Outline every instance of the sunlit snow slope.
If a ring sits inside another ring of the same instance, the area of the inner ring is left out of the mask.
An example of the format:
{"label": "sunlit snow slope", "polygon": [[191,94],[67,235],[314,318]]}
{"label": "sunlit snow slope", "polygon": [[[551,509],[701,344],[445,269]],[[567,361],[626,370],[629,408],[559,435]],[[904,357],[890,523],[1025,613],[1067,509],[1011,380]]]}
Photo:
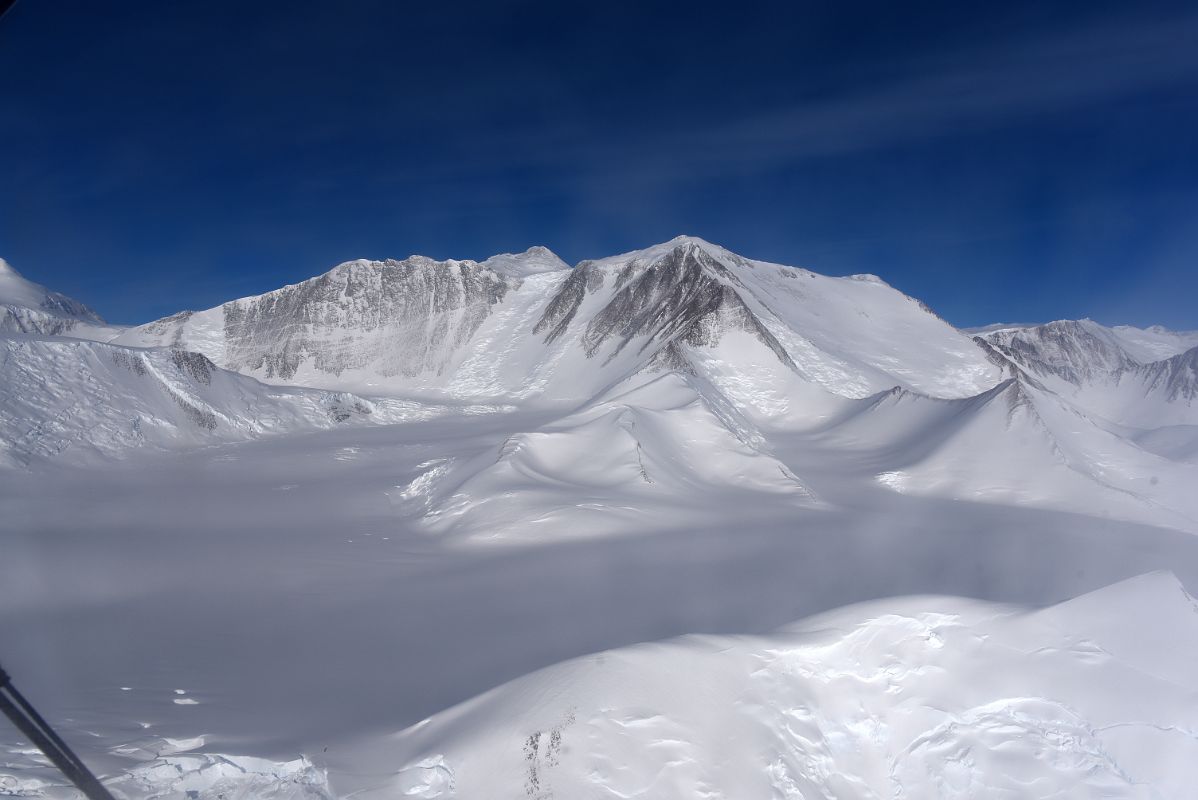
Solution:
{"label": "sunlit snow slope", "polygon": [[374,747],[407,754],[410,764],[365,797],[699,798],[704,797],[773,798],[1141,798],[1186,796],[1195,768],[1176,770],[1176,764],[1198,764],[1198,741],[1192,733],[1198,682],[1191,665],[1198,657],[1198,605],[1170,574],[1156,572],[1032,614],[954,598],[912,598],[848,609],[795,625],[790,632],[763,637],[698,637],[607,652],[571,661],[507,684]]}
{"label": "sunlit snow slope", "polygon": [[0,465],[26,465],[49,457],[65,457],[73,462],[100,461],[142,448],[167,449],[246,439],[274,433],[309,431],[352,422],[392,423],[439,413],[437,408],[390,399],[368,400],[348,393],[264,385],[250,378],[218,368],[202,354],[174,348],[132,349],[83,340],[33,336],[0,338],[0,359],[4,372],[4,402],[0,407]]}
{"label": "sunlit snow slope", "polygon": [[124,328],[108,325],[91,309],[79,302],[25,279],[6,261],[0,258],[0,335],[19,333],[54,335],[67,335],[104,341],[117,336]]}
{"label": "sunlit snow slope", "polygon": [[477,262],[436,262],[416,256],[402,262],[349,262],[309,281],[205,311],[182,314],[129,330],[117,343],[180,346],[202,352],[219,365],[267,380],[333,388],[379,387],[393,392],[430,391],[458,396],[542,397],[548,400],[582,401],[655,361],[682,365],[695,352],[726,346],[724,384],[746,380],[737,356],[759,358],[780,381],[796,378],[838,394],[860,397],[896,384],[941,396],[965,396],[991,386],[999,373],[965,337],[914,301],[869,275],[830,279],[804,270],[748,260],[690,236],[662,245],[569,268],[542,248]]}
{"label": "sunlit snow slope", "polygon": [[[1198,687],[1191,674],[1198,646],[1198,478],[1198,335],[1161,329],[1107,328],[1087,320],[960,331],[874,275],[837,278],[746,258],[691,236],[570,267],[543,247],[476,261],[351,261],[293,286],[125,329],[107,325],[82,304],[27,281],[0,261],[0,642],[5,666],[123,800],[379,798],[1185,798],[1197,780]],[[0,796],[75,797],[23,741],[0,731]]]}

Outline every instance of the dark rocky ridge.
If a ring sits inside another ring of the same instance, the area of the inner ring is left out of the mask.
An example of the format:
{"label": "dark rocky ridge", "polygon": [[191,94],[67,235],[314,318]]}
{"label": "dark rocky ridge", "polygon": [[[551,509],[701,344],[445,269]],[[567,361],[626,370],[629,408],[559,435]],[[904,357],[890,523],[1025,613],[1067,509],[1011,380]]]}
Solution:
{"label": "dark rocky ridge", "polygon": [[[428,372],[439,374],[444,369],[447,354],[470,338],[493,308],[520,280],[499,275],[473,262],[438,262],[417,256],[404,261],[350,262],[322,276],[253,298],[223,305],[226,368],[287,380],[308,360],[315,370],[337,375],[344,371],[375,363],[383,376],[403,375],[409,377]],[[386,337],[348,336],[347,330],[362,334],[384,332]]]}
{"label": "dark rocky ridge", "polygon": [[1146,390],[1163,393],[1168,401],[1190,401],[1198,399],[1198,346],[1170,358],[1134,367],[1128,371],[1144,382]]}
{"label": "dark rocky ridge", "polygon": [[1085,321],[1063,320],[1032,328],[996,332],[985,336],[985,340],[1006,356],[1033,373],[1043,376],[1057,376],[1075,385],[1103,379],[1112,374],[1135,367],[1139,364],[1114,342],[1107,339],[1096,326],[1091,327]]}
{"label": "dark rocky ridge", "polygon": [[[718,343],[723,332],[732,328],[750,332],[790,368],[797,369],[789,355],[743,300],[734,285],[743,285],[731,270],[703,249],[688,243],[679,245],[647,265],[634,263],[624,266],[616,276],[616,293],[588,323],[581,339],[586,357],[592,357],[609,342],[616,343],[606,360],[616,356],[635,338],[646,337],[638,351],[644,352],[655,346],[685,344],[708,347]],[[559,337],[569,326],[587,295],[603,287],[604,277],[597,265],[590,262],[579,265],[550,302],[533,332],[548,331],[547,343]],[[657,363],[669,363],[669,356]]]}

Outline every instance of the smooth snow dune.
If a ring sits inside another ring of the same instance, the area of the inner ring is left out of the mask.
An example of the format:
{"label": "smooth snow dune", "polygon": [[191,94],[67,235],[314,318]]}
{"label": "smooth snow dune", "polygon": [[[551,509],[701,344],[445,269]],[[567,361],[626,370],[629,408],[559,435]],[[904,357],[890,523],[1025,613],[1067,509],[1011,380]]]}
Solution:
{"label": "smooth snow dune", "polygon": [[425,519],[434,531],[487,540],[536,540],[547,534],[562,538],[635,530],[651,516],[671,517],[678,523],[707,515],[712,505],[750,501],[759,494],[777,494],[800,506],[817,504],[813,494],[786,466],[763,450],[764,440],[731,404],[697,379],[673,372],[658,376],[638,376],[573,414],[506,437],[497,448],[457,463],[434,461],[399,494],[406,499],[422,498],[428,510]]}
{"label": "smooth snow dune", "polygon": [[871,469],[879,482],[893,491],[995,502],[1012,502],[1138,520],[1169,520],[1170,524],[1191,529],[1198,525],[1198,503],[1189,487],[1198,485],[1198,473],[1190,465],[1171,462],[1112,433],[1055,396],[1014,378],[977,397],[946,401],[894,390],[860,402],[827,425],[817,436],[824,447],[857,454],[863,468]]}
{"label": "smooth snow dune", "polygon": [[[947,594],[1037,605],[1052,603],[1151,569],[1173,568],[1190,588],[1198,587],[1198,537],[1180,531],[1034,507],[898,494],[876,484],[851,453],[828,452],[804,436],[774,454],[828,503],[810,503],[799,491],[741,490],[708,482],[720,459],[700,460],[697,487],[650,502],[656,488],[625,472],[631,484],[598,488],[630,503],[570,511],[546,484],[495,503],[529,524],[511,535],[520,547],[476,547],[488,515],[480,514],[468,539],[437,533],[418,488],[438,485],[437,469],[487,455],[491,464],[510,435],[551,428],[561,416],[518,412],[438,417],[401,425],[353,426],[161,453],[150,450],[99,469],[79,469],[55,460],[5,473],[0,483],[0,635],[8,643],[4,663],[24,691],[97,769],[115,778],[133,767],[124,751],[144,739],[205,742],[177,755],[196,755],[171,773],[150,757],[163,788],[200,785],[210,765],[254,757],[271,763],[247,766],[246,782],[277,770],[281,792],[326,772],[332,795],[396,786],[397,772],[412,761],[428,763],[403,779],[443,787],[464,763],[398,749],[368,751],[367,744],[516,678],[579,656],[688,634],[755,635],[844,604],[908,594]],[[690,419],[684,386],[666,382],[656,401],[633,394],[639,406]],[[47,776],[18,742],[0,737],[15,778]],[[617,535],[575,537],[564,522],[582,520],[585,513]],[[961,666],[962,681],[989,674],[986,661]],[[697,674],[705,669],[696,657],[670,673]],[[614,783],[623,773],[614,764],[600,773]],[[167,751],[161,742],[137,746],[149,754]]]}
{"label": "smooth snow dune", "polygon": [[600,653],[560,664],[514,681],[381,742],[362,742],[363,758],[407,762],[390,780],[355,797],[414,796],[424,798],[523,796],[541,798],[807,798],[1184,798],[1198,778],[1198,682],[1191,667],[1198,658],[1198,606],[1172,575],[1156,572],[1043,611],[1026,612],[959,598],[921,596],[842,610],[767,637],[697,637]]}
{"label": "smooth snow dune", "polygon": [[1198,463],[1198,425],[1180,425],[1176,426],[1166,426],[1145,431],[1132,431],[1129,437],[1145,450],[1172,460],[1193,463]]}
{"label": "smooth snow dune", "polygon": [[[655,798],[731,797],[941,798],[1187,798],[1198,775],[1198,681],[1191,666],[1198,657],[1198,605],[1171,573],[1157,571],[1036,611],[959,597],[922,595],[868,602],[825,612],[763,635],[695,635],[592,653],[529,673],[394,733],[374,730],[312,755],[273,759],[215,750],[209,736],[165,737],[128,722],[123,738],[105,735],[104,781],[120,798],[261,797],[276,800],[407,797]],[[17,796],[73,797],[54,772],[26,751],[10,748],[0,772],[0,787]],[[213,691],[178,689],[164,693],[221,702]],[[129,687],[123,696],[144,706],[147,689]]]}

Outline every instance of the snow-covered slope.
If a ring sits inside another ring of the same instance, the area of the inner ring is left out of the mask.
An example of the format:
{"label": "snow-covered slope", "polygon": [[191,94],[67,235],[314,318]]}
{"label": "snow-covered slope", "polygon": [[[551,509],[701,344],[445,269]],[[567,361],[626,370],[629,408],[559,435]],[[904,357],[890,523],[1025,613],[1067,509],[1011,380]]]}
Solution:
{"label": "snow-covered slope", "polygon": [[1090,320],[1063,320],[1042,325],[991,330],[980,335],[995,351],[1054,391],[1088,411],[1113,423],[1148,430],[1170,425],[1198,425],[1198,382],[1194,370],[1198,335],[1193,332],[1173,332],[1157,327],[1141,329],[1124,326],[1109,329]]}
{"label": "snow-covered slope", "polygon": [[973,398],[950,400],[932,398],[896,389],[856,403],[816,435],[822,447],[858,455],[859,463],[890,490],[989,502],[1024,504],[1144,521],[1165,521],[1181,527],[1198,527],[1198,504],[1191,487],[1198,484],[1198,473],[1191,464],[1174,463],[1103,427],[1055,395],[1019,379],[1011,379]]}
{"label": "snow-covered slope", "polygon": [[1147,575],[1032,614],[960,598],[913,598],[844,609],[766,637],[698,637],[601,653],[555,666],[498,688],[384,742],[364,743],[374,757],[388,750],[407,754],[410,762],[387,783],[355,796],[591,798],[621,797],[858,798],[1182,798],[1198,777],[1198,743],[1192,733],[1198,688],[1191,665],[1198,656],[1198,605],[1169,574]]}
{"label": "snow-covered slope", "polygon": [[[651,798],[686,800],[697,797],[958,799],[1117,798],[1132,800],[1179,800],[1190,796],[1198,773],[1197,716],[1198,605],[1171,573],[1148,573],[1044,609],[1032,610],[957,597],[916,596],[864,603],[817,615],[763,636],[696,635],[598,652],[538,670],[443,711],[395,734],[374,732],[338,744],[333,753],[276,760],[213,749],[206,735],[170,737],[143,730],[108,742],[106,785],[129,800],[223,797],[311,800],[391,798]],[[20,797],[71,797],[55,773],[26,752],[15,751],[0,768],[0,786]]]}
{"label": "snow-covered slope", "polygon": [[438,410],[390,399],[369,400],[346,393],[269,386],[217,367],[202,354],[174,348],[135,349],[76,339],[25,336],[0,338],[0,364],[5,372],[0,407],[0,466],[24,465],[55,456],[75,462],[122,456],[145,446],[154,449],[186,447],[247,439],[273,433],[308,431],[354,421],[394,422],[434,415]]}
{"label": "snow-covered slope", "polygon": [[108,325],[93,310],[73,299],[25,279],[6,260],[0,259],[0,335],[11,334],[67,335],[104,341],[121,333],[123,328]]}
{"label": "snow-covered slope", "polygon": [[[1196,351],[1183,333],[1106,329],[1088,322],[995,328],[974,340],[872,275],[837,278],[743,258],[699,239],[687,238],[569,268],[543,248],[481,261],[349,262],[299,285],[133,328],[109,344],[80,338],[98,322],[12,279],[7,304],[22,311],[0,336],[0,610],[7,669],[120,798],[668,798],[1187,797],[1194,782],[1198,641],[1192,592],[1198,585],[1198,424],[1190,424]],[[0,795],[74,797],[26,744],[0,729]],[[37,313],[64,323],[33,329]]]}
{"label": "snow-covered slope", "polygon": [[798,477],[769,452],[768,444],[727,398],[691,375],[668,372],[638,377],[620,385],[584,409],[508,436],[496,447],[466,458],[438,458],[421,465],[421,472],[395,495],[395,499],[418,507],[432,531],[479,540],[535,541],[552,529],[562,539],[637,531],[647,516],[669,517],[678,525],[701,523],[732,501],[751,504],[764,493],[801,507],[818,507],[818,501]]}
{"label": "snow-covered slope", "polygon": [[1114,327],[1110,329],[1117,337],[1124,350],[1139,362],[1144,363],[1165,359],[1198,346],[1198,331],[1172,331],[1161,326],[1154,326],[1144,329],[1124,325]]}
{"label": "snow-covered slope", "polygon": [[196,313],[186,312],[132,330],[117,339],[117,343],[144,346],[176,345],[200,351],[221,366],[266,380],[327,387],[364,375],[379,379],[407,379],[412,389],[443,374],[460,348],[520,280],[473,262],[437,262],[419,256],[403,261],[350,261],[319,277],[257,297],[228,302],[222,307]]}
{"label": "snow-covered slope", "polygon": [[[149,439],[163,445],[205,441],[177,423],[177,402],[134,413],[145,387],[112,378],[111,363],[168,363],[174,352],[197,352],[237,386],[238,406],[221,411],[224,394],[206,400],[228,435],[308,429],[321,414],[278,412],[264,425],[254,403],[274,404],[287,394],[268,386],[316,387],[300,405],[356,390],[426,403],[483,402],[542,412],[490,453],[433,461],[395,494],[395,502],[424,509],[436,530],[528,531],[531,517],[589,533],[622,528],[614,508],[659,501],[682,508],[706,486],[784,485],[801,497],[813,496],[804,459],[778,460],[776,444],[797,436],[856,458],[872,479],[895,491],[1089,511],[1189,527],[1198,516],[1184,486],[1192,479],[1191,442],[1196,441],[1194,349],[1144,364],[1137,357],[1183,347],[1191,337],[1158,329],[1109,329],[1089,321],[994,327],[973,340],[873,275],[828,278],[803,269],[750,260],[692,236],[569,268],[544,247],[474,261],[352,261],[312,280],[200,312],[187,312],[125,331],[113,344],[151,349],[106,351],[35,341],[6,344],[13,353],[6,414],[9,461],[89,449],[111,454]],[[9,274],[10,298],[91,319],[84,308],[14,276]],[[34,405],[40,358],[59,386]],[[103,363],[104,377],[71,383],[70,358],[84,371]],[[575,509],[546,516],[534,509],[545,504]],[[44,432],[62,429],[74,451]],[[583,520],[599,508],[610,525]],[[706,461],[720,468],[703,475],[694,466]]]}
{"label": "snow-covered slope", "polygon": [[798,269],[749,260],[693,237],[682,237],[648,249],[581,264],[571,270],[542,248],[482,262],[436,262],[416,256],[402,262],[348,262],[317,278],[258,297],[241,299],[207,311],[181,314],[131,330],[117,341],[128,344],[181,346],[201,352],[221,366],[270,381],[334,388],[438,393],[461,397],[534,397],[563,402],[583,401],[652,364],[697,365],[728,340],[738,341],[721,382],[726,385],[745,379],[736,370],[737,355],[764,356],[770,371],[839,395],[860,397],[896,384],[942,396],[967,396],[994,384],[999,372],[966,337],[910,299],[873,277],[829,278]]}

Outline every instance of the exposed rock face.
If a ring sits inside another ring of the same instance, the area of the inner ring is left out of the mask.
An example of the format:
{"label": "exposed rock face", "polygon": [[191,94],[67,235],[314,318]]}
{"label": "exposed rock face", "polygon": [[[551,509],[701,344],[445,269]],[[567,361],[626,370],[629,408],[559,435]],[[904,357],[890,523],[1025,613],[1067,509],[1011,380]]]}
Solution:
{"label": "exposed rock face", "polygon": [[1169,401],[1189,401],[1198,400],[1198,346],[1170,358],[1131,368],[1129,372],[1144,383],[1146,391],[1159,392]]}
{"label": "exposed rock face", "polygon": [[592,292],[602,287],[604,280],[603,273],[591,262],[584,262],[575,267],[556,295],[550,300],[543,313],[532,329],[535,334],[547,330],[546,343],[551,343],[564,333],[576,315],[588,291]]}
{"label": "exposed rock face", "polygon": [[167,317],[140,326],[143,336],[154,340],[154,344],[177,347],[181,345],[185,325],[196,312],[190,311],[182,311]]}
{"label": "exposed rock face", "polygon": [[1134,367],[1136,363],[1105,328],[1088,320],[1065,320],[1034,327],[994,332],[984,337],[988,342],[1035,374],[1043,376],[1054,375],[1076,385],[1104,377],[1114,372]]}
{"label": "exposed rock face", "polygon": [[29,336],[0,336],[0,363],[4,368],[0,389],[0,468],[26,465],[35,460],[67,454],[81,460],[119,456],[147,446],[153,449],[207,445],[293,431],[318,430],[353,421],[396,421],[414,414],[439,412],[399,401],[370,400],[347,393],[265,385],[248,377],[220,369],[202,354],[173,348],[137,349],[78,339]]}
{"label": "exposed rock face", "polygon": [[[725,267],[700,248],[689,244],[680,245],[633,277],[636,268],[627,266],[619,273],[616,284],[622,287],[600,312],[591,319],[582,338],[586,355],[591,358],[606,342],[615,341],[615,348],[607,358],[614,357],[635,338],[644,337],[640,351],[653,350],[664,344],[679,342],[695,346],[710,346],[718,343],[722,331],[734,328],[752,333],[788,366],[794,368],[793,362],[777,340],[749,309],[729,279],[736,280]],[[575,310],[579,301],[576,285],[564,287],[568,300],[560,295],[553,300],[572,303]],[[592,278],[596,271],[591,270],[586,279],[587,286],[603,283]],[[572,313],[562,320],[567,325]]]}
{"label": "exposed rock face", "polygon": [[1192,334],[1166,331],[1162,329],[1108,328],[1088,320],[1079,320],[988,331],[974,339],[997,364],[1005,360],[1008,374],[1032,380],[1036,377],[1067,396],[1082,407],[1113,422],[1146,430],[1167,424],[1198,424],[1198,379],[1195,375],[1198,347],[1163,358],[1153,358],[1171,347],[1179,349],[1188,343]]}
{"label": "exposed rock face", "polygon": [[420,256],[403,261],[349,262],[322,276],[257,297],[228,303],[222,307],[226,367],[270,379],[290,380],[305,363],[314,371],[334,375],[371,364],[381,376],[414,376],[424,373],[441,374],[453,352],[469,339],[498,302],[519,280],[498,274],[473,262],[437,262]]}
{"label": "exposed rock face", "polygon": [[[116,343],[137,346],[166,346],[204,353],[215,365],[264,380],[340,391],[409,392],[492,399],[540,396],[551,402],[574,403],[638,371],[678,364],[720,373],[725,384],[748,385],[750,371],[767,369],[778,410],[787,406],[785,383],[793,379],[817,384],[834,393],[861,396],[897,384],[958,397],[992,386],[999,374],[959,332],[876,278],[831,279],[805,270],[748,260],[696,238],[680,237],[662,245],[568,267],[543,247],[475,262],[412,258],[402,261],[353,261],[302,283],[200,312],[185,312],[131,330]],[[919,362],[891,373],[910,354]],[[734,352],[716,353],[730,341]]]}
{"label": "exposed rock face", "polygon": [[176,349],[172,349],[170,353],[172,362],[176,368],[190,376],[196,382],[205,385],[210,385],[216,366],[207,357],[199,353]]}
{"label": "exposed rock face", "polygon": [[11,333],[45,335],[66,335],[82,324],[104,325],[103,319],[87,306],[60,293],[51,291],[42,286],[24,278],[4,260],[0,258],[0,333]]}
{"label": "exposed rock face", "polygon": [[67,335],[79,324],[77,320],[39,312],[33,309],[13,306],[0,306],[0,333],[31,334],[53,336]]}
{"label": "exposed rock face", "polygon": [[1004,375],[1039,388],[1044,388],[1042,384],[1025,371],[1014,359],[998,347],[980,336],[974,336],[973,340],[983,352],[991,363],[1003,370]]}

